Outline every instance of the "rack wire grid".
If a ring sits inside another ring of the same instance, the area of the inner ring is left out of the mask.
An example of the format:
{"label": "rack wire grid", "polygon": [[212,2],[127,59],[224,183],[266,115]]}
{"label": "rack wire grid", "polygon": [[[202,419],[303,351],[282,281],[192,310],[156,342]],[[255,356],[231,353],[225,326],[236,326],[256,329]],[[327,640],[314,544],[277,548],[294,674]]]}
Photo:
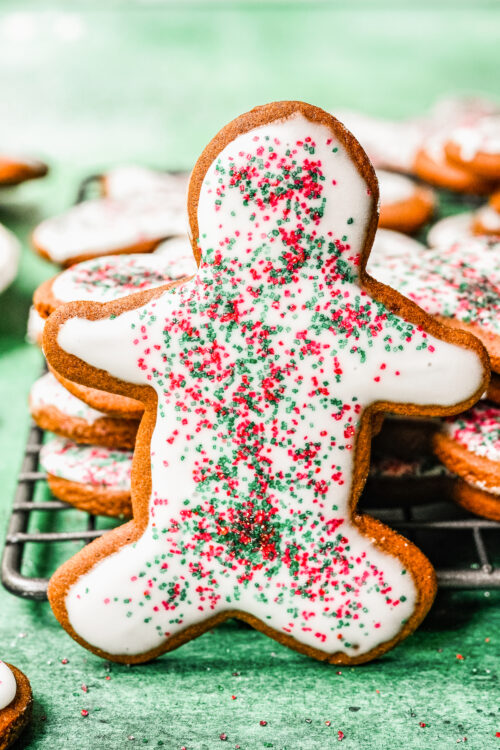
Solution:
{"label": "rack wire grid", "polygon": [[[44,441],[44,431],[32,422],[30,427],[8,527],[2,560],[1,579],[4,587],[12,593],[26,599],[43,600],[47,598],[48,578],[40,574],[46,567],[47,558],[51,559],[51,549],[56,545],[87,544],[110,529],[110,519],[105,519],[106,528],[102,528],[103,519],[75,510],[73,506],[50,497],[45,473],[39,469],[39,453]],[[436,569],[439,587],[449,589],[489,589],[500,588],[500,523],[476,517],[462,510],[448,499],[440,496],[421,498],[415,504],[408,501],[402,494],[400,505],[384,505],[380,498],[361,499],[360,507],[402,533],[417,544],[428,556]],[[100,175],[90,175],[80,183],[76,203],[100,193]],[[440,196],[443,214],[451,213],[453,208],[470,208],[477,205],[476,200],[468,201],[446,193]],[[31,544],[43,548],[37,556],[38,564],[27,558],[26,547]],[[79,519],[66,528],[61,516],[69,511],[76,513]],[[35,526],[40,513],[44,519],[43,524],[48,530],[39,531]]]}

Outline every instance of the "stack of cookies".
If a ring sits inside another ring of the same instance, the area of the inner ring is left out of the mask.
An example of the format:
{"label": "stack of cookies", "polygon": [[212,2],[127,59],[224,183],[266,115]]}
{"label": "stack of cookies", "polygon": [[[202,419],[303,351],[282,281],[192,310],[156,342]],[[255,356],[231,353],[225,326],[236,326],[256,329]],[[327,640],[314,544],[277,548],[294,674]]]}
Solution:
{"label": "stack of cookies", "polygon": [[[76,299],[103,303],[142,291],[182,280],[195,272],[196,266],[187,237],[180,234],[185,226],[185,175],[171,175],[137,167],[120,167],[106,174],[101,180],[105,197],[78,204],[64,215],[44,221],[33,233],[34,245],[40,253],[68,268],[42,284],[35,292],[28,325],[28,337],[40,346],[45,320],[60,306]],[[131,516],[130,479],[132,453],[143,408],[141,403],[125,396],[108,393],[80,385],[49,371],[33,384],[29,398],[30,411],[35,422],[55,436],[43,447],[40,458],[53,494],[83,510],[99,515]]]}

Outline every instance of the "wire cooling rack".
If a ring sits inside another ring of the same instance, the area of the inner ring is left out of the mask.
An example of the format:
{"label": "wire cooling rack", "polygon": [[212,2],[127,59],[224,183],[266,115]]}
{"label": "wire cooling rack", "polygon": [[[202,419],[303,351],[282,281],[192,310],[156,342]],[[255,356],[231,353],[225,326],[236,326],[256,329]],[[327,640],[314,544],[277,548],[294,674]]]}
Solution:
{"label": "wire cooling rack", "polygon": [[[30,427],[8,527],[1,567],[1,580],[6,589],[16,595],[27,599],[46,600],[51,561],[55,561],[54,570],[61,558],[69,558],[79,547],[97,538],[118,523],[77,511],[70,505],[55,499],[50,495],[45,474],[39,467],[39,453],[44,441],[44,431],[32,422]],[[399,505],[391,504],[384,507],[379,498],[369,497],[361,498],[360,507],[402,533],[418,545],[435,566],[440,587],[450,589],[489,589],[500,588],[500,523],[472,516],[442,497],[432,496],[413,504],[403,497]],[[79,186],[76,203],[100,193],[100,175],[89,175]],[[440,197],[444,215],[452,212],[453,208],[471,208],[477,203],[443,193]]]}

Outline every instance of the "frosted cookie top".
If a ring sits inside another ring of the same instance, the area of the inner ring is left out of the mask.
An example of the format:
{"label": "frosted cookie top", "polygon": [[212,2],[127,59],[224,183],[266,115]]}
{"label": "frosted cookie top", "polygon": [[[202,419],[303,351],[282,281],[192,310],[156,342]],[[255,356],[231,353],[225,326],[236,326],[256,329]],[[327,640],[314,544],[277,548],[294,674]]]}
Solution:
{"label": "frosted cookie top", "polygon": [[458,443],[476,455],[484,457],[495,462],[500,462],[500,407],[494,405],[487,402],[480,402],[472,408],[456,417],[447,419],[444,424],[446,433]]}
{"label": "frosted cookie top", "polygon": [[132,452],[116,450],[93,446],[79,445],[68,439],[56,437],[42,447],[40,454],[40,464],[47,473],[72,482],[91,485],[111,490],[130,490],[131,474]]}
{"label": "frosted cookie top", "polygon": [[183,198],[176,203],[161,191],[143,193],[120,199],[105,198],[86,201],[71,208],[63,214],[45,220],[33,231],[33,242],[38,249],[46,253],[52,261],[64,263],[79,256],[108,254],[127,248],[132,248],[144,242],[151,242],[183,233],[186,227],[185,205]]}
{"label": "frosted cookie top", "polygon": [[34,413],[44,407],[52,407],[69,417],[83,419],[89,424],[93,423],[98,419],[105,417],[106,415],[92,408],[74,396],[49,372],[40,377],[31,387],[29,399],[31,412]]}
{"label": "frosted cookie top", "polygon": [[421,252],[407,253],[380,246],[370,256],[369,270],[372,275],[414,301],[428,313],[458,320],[468,324],[476,324],[486,331],[499,335],[500,329],[500,243],[477,237],[467,242],[458,242],[448,247],[431,248]]}
{"label": "frosted cookie top", "polygon": [[12,671],[5,662],[0,660],[0,711],[10,705],[16,696],[17,689],[17,685],[15,677]]}
{"label": "frosted cookie top", "polygon": [[381,170],[377,170],[377,176],[379,184],[380,194],[380,201],[382,206],[402,202],[411,199],[414,195],[416,190],[416,186],[414,182],[408,178],[401,175]]}
{"label": "frosted cookie top", "polygon": [[181,248],[183,254],[175,252],[175,247],[160,257],[156,255],[140,254],[109,256],[83,262],[71,267],[57,276],[52,285],[52,293],[61,303],[76,300],[86,301],[107,302],[138,292],[156,287],[193,274],[197,268],[190,245],[188,254],[186,247]]}
{"label": "frosted cookie top", "polygon": [[459,148],[460,157],[464,162],[473,161],[478,154],[483,154],[500,155],[500,116],[492,116],[482,118],[472,124],[460,127],[452,131],[448,140]]}
{"label": "frosted cookie top", "polygon": [[472,228],[472,222],[475,215],[471,212],[464,212],[440,220],[433,225],[429,231],[427,238],[428,246],[435,247],[443,247],[447,249],[453,244],[457,242],[459,243],[473,237]]}

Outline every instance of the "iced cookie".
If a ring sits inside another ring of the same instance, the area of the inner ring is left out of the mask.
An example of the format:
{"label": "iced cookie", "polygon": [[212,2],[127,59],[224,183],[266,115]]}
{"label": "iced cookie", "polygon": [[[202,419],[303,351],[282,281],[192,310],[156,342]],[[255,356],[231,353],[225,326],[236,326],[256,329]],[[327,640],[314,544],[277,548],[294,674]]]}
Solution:
{"label": "iced cookie", "polygon": [[486,205],[475,212],[473,216],[472,225],[472,230],[474,234],[481,235],[489,235],[500,239],[500,214],[492,205]]}
{"label": "iced cookie", "polygon": [[32,235],[32,244],[40,255],[64,267],[98,256],[131,253],[149,253],[165,238],[180,234],[185,231],[186,220],[184,212],[177,206],[172,204],[161,191],[149,193],[142,193],[121,199],[104,198],[85,201],[74,206],[61,215],[47,219],[37,226]]}
{"label": "iced cookie", "polygon": [[451,132],[445,145],[446,156],[455,164],[475,175],[491,180],[500,180],[500,115],[481,118],[473,124],[461,126]]}
{"label": "iced cookie", "polygon": [[447,249],[456,242],[463,242],[473,237],[472,227],[474,216],[474,212],[464,212],[444,218],[434,224],[430,229],[427,236],[427,242],[430,247],[443,247]]}
{"label": "iced cookie", "polygon": [[45,176],[48,171],[47,165],[37,160],[25,156],[10,154],[0,154],[0,187],[17,185],[28,180],[39,178]]}
{"label": "iced cookie", "polygon": [[45,318],[62,304],[71,301],[79,300],[99,302],[106,302],[148,289],[154,288],[193,275],[197,267],[191,248],[184,246],[176,251],[175,245],[171,245],[170,252],[165,252],[160,257],[156,255],[127,255],[107,256],[83,262],[75,265],[42,284],[35,292],[33,299],[35,307],[40,315]]}
{"label": "iced cookie", "polygon": [[431,455],[406,460],[388,456],[372,460],[366,486],[362,496],[362,503],[384,507],[388,504],[396,504],[400,505],[429,503],[443,500],[450,496],[454,483],[453,474],[438,460]]}
{"label": "iced cookie", "polygon": [[377,257],[381,254],[401,253],[403,258],[406,253],[411,253],[415,254],[424,253],[426,249],[425,245],[412,238],[402,233],[391,230],[383,229],[379,227],[375,236],[372,249],[371,257]]}
{"label": "iced cookie", "polygon": [[90,407],[66,390],[51,373],[46,373],[34,383],[30,391],[29,400],[30,412],[34,420],[41,428],[77,442],[117,449],[133,450],[139,422],[137,420],[111,417]]}
{"label": "iced cookie", "polygon": [[2,225],[0,223],[0,292],[7,288],[16,277],[19,263],[20,253],[20,245],[15,235]]}
{"label": "iced cookie", "polygon": [[482,340],[490,355],[492,370],[500,373],[500,261],[500,243],[477,237],[468,241],[458,242],[446,248],[442,246],[411,254],[403,251],[375,252],[370,259],[369,271],[377,279],[394,288],[415,302],[427,312],[448,325],[472,332]]}
{"label": "iced cookie", "polygon": [[176,237],[170,238],[161,243],[154,251],[154,255],[164,255],[184,258],[187,257],[193,257],[193,253],[191,243],[186,233]]}
{"label": "iced cookie", "polygon": [[435,453],[451,472],[457,475],[464,481],[458,486],[455,497],[461,504],[476,513],[500,521],[500,407],[486,402],[480,402],[466,412],[444,422],[443,430],[435,435],[434,442]]}
{"label": "iced cookie", "polygon": [[466,169],[449,159],[445,151],[445,146],[448,136],[448,131],[436,133],[426,139],[415,156],[414,168],[415,174],[423,180],[437,187],[456,192],[482,195],[491,193],[494,188],[494,183],[487,179]]}
{"label": "iced cookie", "polygon": [[56,617],[76,640],[99,655],[121,662],[143,662],[178,646],[231,616],[238,617],[284,644],[310,656],[335,663],[358,664],[381,655],[413,631],[427,612],[435,592],[435,576],[429,562],[413,544],[373,519],[354,510],[368,471],[372,419],[376,412],[445,415],[467,408],[484,392],[488,377],[486,351],[472,335],[442,326],[409,301],[367,276],[365,266],[378,222],[378,190],[376,176],[362,148],[342,124],[322,110],[300,102],[282,102],[259,107],[230,123],[206,147],[192,173],[187,201],[193,249],[200,264],[196,277],[172,289],[151,290],[100,306],[74,302],[51,314],[44,331],[44,348],[50,364],[67,377],[89,386],[124,393],[146,404],[133,459],[132,484],[133,521],[103,536],[73,557],[50,579],[49,596]]}
{"label": "iced cookie", "polygon": [[132,457],[131,452],[86,445],[79,445],[73,441],[57,437],[44,445],[40,453],[40,464],[47,473],[48,484],[54,496],[73,505],[80,510],[96,515],[115,516],[131,517],[130,480]]}
{"label": "iced cookie", "polygon": [[432,190],[417,185],[407,177],[378,169],[377,176],[379,183],[381,205],[380,210],[379,227],[410,234],[416,232],[431,218],[435,204],[435,200]]}
{"label": "iced cookie", "polygon": [[185,173],[168,173],[149,169],[135,165],[125,165],[113,168],[104,174],[102,178],[103,189],[106,196],[118,199],[127,198],[142,193],[160,192],[169,197],[173,204],[178,207],[180,211],[185,212],[185,200],[188,184],[189,175]]}
{"label": "iced cookie", "polygon": [[7,750],[17,739],[31,720],[32,712],[32,693],[29,680],[19,669],[0,660],[0,750]]}

